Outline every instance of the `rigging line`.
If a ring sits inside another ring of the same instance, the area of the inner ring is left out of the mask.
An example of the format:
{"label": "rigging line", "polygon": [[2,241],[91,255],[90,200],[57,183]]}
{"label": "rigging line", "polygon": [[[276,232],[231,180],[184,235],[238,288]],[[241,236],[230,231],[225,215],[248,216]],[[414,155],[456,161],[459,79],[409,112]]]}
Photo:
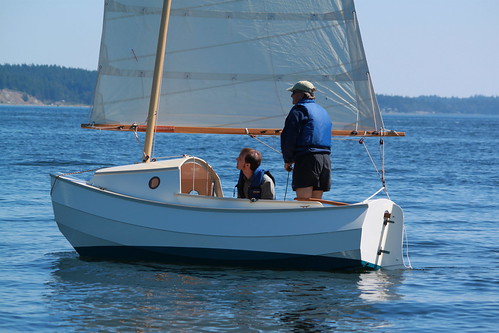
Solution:
{"label": "rigging line", "polygon": [[403,229],[405,244],[406,246],[405,257],[407,260],[407,266],[405,262],[404,256],[402,256],[404,267],[411,269],[413,269],[413,267],[410,260],[409,253],[409,245],[407,233],[406,227],[404,225]]}
{"label": "rigging line", "polygon": [[[382,136],[380,139],[380,158],[381,166],[382,182],[385,189],[386,189],[385,167],[385,158],[384,141]],[[387,190],[384,191],[387,193],[388,196]]]}
{"label": "rigging line", "polygon": [[380,146],[380,153],[381,173],[381,180],[383,185],[384,191],[387,197],[391,200],[389,195],[386,183],[385,172],[385,156],[384,141],[383,137],[380,137],[380,142],[379,140]]}
{"label": "rigging line", "polygon": [[95,171],[102,169],[104,167],[100,167],[100,168],[91,169],[87,170],[72,172],[68,173],[64,173],[56,175],[55,174],[55,179],[51,186],[50,195],[52,195],[54,187],[55,187],[56,183],[60,178],[62,176],[78,174]]}
{"label": "rigging line", "polygon": [[[273,147],[261,140],[256,137],[258,136],[249,134],[249,132],[247,128],[245,128],[246,134],[250,137],[256,140],[270,149],[279,154],[282,155],[282,152],[279,151]],[[283,201],[284,200],[286,200],[289,182],[289,177],[291,172],[288,171],[287,174],[287,178],[285,192]],[[234,188],[234,192],[233,195],[234,197],[235,190]]]}
{"label": "rigging line", "polygon": [[[380,172],[366,144],[365,143],[365,136],[358,141],[364,146],[368,155],[375,170],[380,178],[383,187],[382,188],[389,199],[389,195],[388,192],[386,188],[386,183],[384,179],[384,175]],[[378,191],[375,195],[378,193],[381,191]],[[373,197],[374,195],[373,196],[370,197]]]}
{"label": "rigging line", "polygon": [[367,153],[369,158],[370,158],[372,164],[379,177],[381,178],[381,176],[378,168],[377,167],[375,162],[366,144],[365,143],[365,137],[364,137],[359,140],[359,141],[364,147]]}
{"label": "rigging line", "polygon": [[249,134],[248,128],[245,128],[245,131],[248,136],[254,139],[264,145],[268,148],[281,155],[282,155],[282,153],[273,147],[263,141],[259,139],[258,139],[256,135]]}
{"label": "rigging line", "polygon": [[291,172],[289,170],[287,173],[287,178],[285,192],[283,201],[284,200],[285,202],[287,195],[288,188],[289,182],[289,177]]}
{"label": "rigging line", "polygon": [[381,188],[369,197],[362,202],[366,202],[368,201],[378,194],[379,193],[384,190],[384,187]]}
{"label": "rigging line", "polygon": [[[370,199],[379,193],[379,192],[384,191],[388,199],[391,200],[391,199],[388,192],[386,184],[386,181],[384,177],[384,157],[381,157],[381,162],[382,166],[381,169],[381,173],[378,169],[366,145],[364,143],[364,145],[374,167],[379,176],[382,183],[382,188],[375,193],[367,199],[366,200],[366,201]],[[384,151],[380,154],[384,154]],[[385,148],[381,148],[379,149],[383,149]]]}
{"label": "rigging line", "polygon": [[177,158],[185,157],[187,155],[173,155],[169,156],[166,156],[156,157],[156,160],[168,159]]}
{"label": "rigging line", "polygon": [[134,130],[133,133],[138,144],[141,145],[140,139],[138,135],[138,126],[134,123],[131,128],[135,129]]}
{"label": "rigging line", "polygon": [[67,173],[64,173],[56,175],[56,178],[58,178],[62,176],[78,174],[89,172],[96,171],[101,169],[104,167],[100,167],[100,168],[91,169],[79,171]]}

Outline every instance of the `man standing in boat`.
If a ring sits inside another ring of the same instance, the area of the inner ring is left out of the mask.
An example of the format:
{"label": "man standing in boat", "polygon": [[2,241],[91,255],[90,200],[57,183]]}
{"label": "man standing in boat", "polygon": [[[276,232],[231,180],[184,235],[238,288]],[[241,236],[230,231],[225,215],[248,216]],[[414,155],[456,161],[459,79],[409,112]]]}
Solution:
{"label": "man standing in boat", "polygon": [[330,154],[332,122],[326,110],[319,105],[315,103],[315,87],[310,81],[299,81],[293,87],[286,89],[292,92],[293,106],[288,115],[281,136],[281,149],[284,160],[284,168],[289,172],[293,170],[292,186],[298,199],[322,198],[323,192],[330,190],[330,173],[331,169]]}
{"label": "man standing in boat", "polygon": [[275,199],[274,179],[270,172],[260,167],[262,159],[261,153],[255,149],[247,148],[243,148],[236,159],[237,163],[237,168],[240,172],[238,183],[236,186],[238,191],[238,198],[259,199],[266,199],[271,200]]}

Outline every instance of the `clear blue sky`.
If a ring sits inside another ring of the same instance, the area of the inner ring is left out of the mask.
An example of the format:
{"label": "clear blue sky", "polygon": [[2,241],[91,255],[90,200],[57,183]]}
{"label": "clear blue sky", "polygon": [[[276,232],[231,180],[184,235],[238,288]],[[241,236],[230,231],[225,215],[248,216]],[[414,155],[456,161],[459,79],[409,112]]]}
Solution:
{"label": "clear blue sky", "polygon": [[[371,73],[377,93],[409,96],[432,95],[466,97],[478,94],[489,96],[499,96],[499,0],[357,0],[356,5]],[[51,64],[95,70],[97,66],[104,0],[0,0],[0,64]]]}

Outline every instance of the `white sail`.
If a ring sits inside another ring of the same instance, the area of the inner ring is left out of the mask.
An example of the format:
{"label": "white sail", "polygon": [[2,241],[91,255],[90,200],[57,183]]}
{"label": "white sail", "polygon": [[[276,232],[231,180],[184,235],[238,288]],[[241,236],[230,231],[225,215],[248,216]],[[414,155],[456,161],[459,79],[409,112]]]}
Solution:
{"label": "white sail", "polygon": [[[372,87],[352,0],[313,0],[308,1],[280,0],[253,1],[249,0],[219,1],[211,0],[173,0],[169,28],[160,106],[157,125],[173,126],[227,128],[281,128],[291,106],[290,94],[286,89],[298,80],[312,81],[317,89],[317,102],[330,112],[335,130],[380,131],[383,125]],[[158,0],[106,0],[103,34],[99,64],[99,74],[91,120],[96,124],[146,124],[162,1]]]}

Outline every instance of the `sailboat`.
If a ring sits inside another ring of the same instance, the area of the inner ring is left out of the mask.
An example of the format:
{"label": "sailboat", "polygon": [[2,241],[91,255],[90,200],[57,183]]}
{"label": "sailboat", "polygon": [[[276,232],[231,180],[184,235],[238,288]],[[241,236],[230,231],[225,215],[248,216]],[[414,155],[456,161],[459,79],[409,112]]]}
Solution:
{"label": "sailboat", "polygon": [[[290,107],[290,98],[286,88],[300,80],[312,81],[317,89],[317,102],[327,110],[333,120],[333,136],[381,139],[405,134],[385,129],[369,73],[353,0],[267,1],[231,0],[106,0],[97,82],[90,123],[82,124],[82,128],[118,131],[146,132],[141,162],[98,169],[87,181],[68,174],[51,174],[51,194],[55,220],[60,230],[81,257],[127,260],[150,260],[169,263],[309,270],[394,269],[403,267],[403,242],[404,222],[402,209],[388,198],[377,198],[376,194],[351,204],[319,199],[299,200],[248,200],[224,196],[220,178],[209,162],[194,156],[160,159],[153,156],[154,137],[158,132],[178,133],[237,134],[255,136],[279,136]],[[381,191],[387,190],[383,179]]]}

